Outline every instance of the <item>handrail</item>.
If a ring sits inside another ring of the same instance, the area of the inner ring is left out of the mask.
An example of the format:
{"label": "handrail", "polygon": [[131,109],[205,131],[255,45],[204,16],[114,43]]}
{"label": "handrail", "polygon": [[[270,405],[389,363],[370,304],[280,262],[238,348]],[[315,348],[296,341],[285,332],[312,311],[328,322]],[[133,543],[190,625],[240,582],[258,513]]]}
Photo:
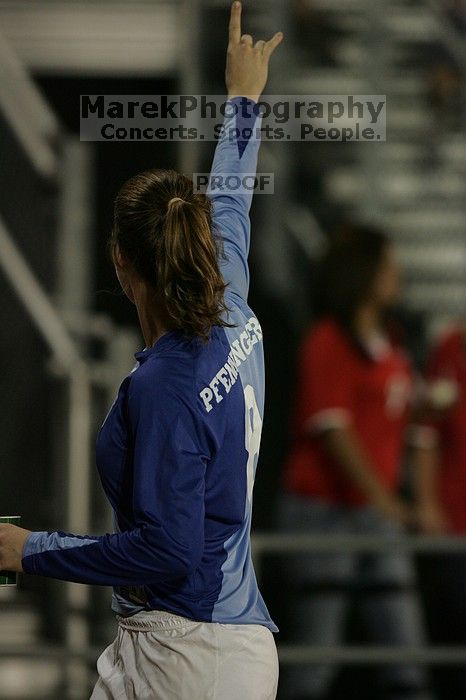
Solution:
{"label": "handrail", "polygon": [[57,359],[64,368],[70,371],[82,363],[78,349],[69,334],[64,323],[44,290],[19,250],[10,234],[4,221],[0,215],[0,266],[25,308],[34,324],[38,329]]}
{"label": "handrail", "polygon": [[[361,535],[356,536],[254,531],[251,537],[251,545],[256,575],[260,581],[261,568],[259,558],[265,554],[277,554],[286,555],[291,553],[308,551],[319,552],[410,552],[427,553],[447,551],[466,554],[466,536],[431,536],[409,535],[390,538],[381,536]],[[323,647],[306,644],[279,643],[277,647],[280,664],[337,664],[366,666],[403,663],[434,665],[463,664],[466,658],[466,647],[454,646],[423,646],[419,647],[365,646]]]}
{"label": "handrail", "polygon": [[36,170],[44,177],[52,177],[59,171],[59,160],[53,148],[53,142],[57,140],[61,130],[59,122],[55,115],[31,79],[5,38],[0,31],[0,64],[2,68],[2,77],[0,81],[0,108]]}
{"label": "handrail", "polygon": [[378,535],[360,535],[356,536],[344,535],[328,535],[282,532],[265,533],[256,531],[251,538],[252,551],[254,555],[266,553],[279,553],[302,552],[306,550],[317,552],[333,553],[342,551],[349,552],[407,552],[430,553],[438,551],[445,551],[466,554],[466,537],[445,535],[439,536],[403,535],[396,537],[386,537]]}
{"label": "handrail", "polygon": [[[277,648],[280,664],[302,664],[309,663],[318,664],[373,665],[393,664],[398,663],[438,665],[449,665],[463,664],[466,657],[466,647],[452,646],[411,647],[367,646],[323,647],[304,645],[294,645],[286,643],[278,643]],[[23,646],[1,645],[0,646],[0,658],[39,658],[63,662],[69,660],[83,660],[93,664],[100,655],[103,649],[95,646],[80,650],[71,650],[67,647],[49,644],[39,644]]]}
{"label": "handrail", "polygon": [[312,664],[365,665],[401,664],[454,665],[459,664],[464,665],[466,656],[466,647],[433,646],[417,647],[369,646],[323,647],[304,645],[278,644],[278,653],[281,664]]}
{"label": "handrail", "polygon": [[[69,334],[64,322],[22,255],[8,231],[5,223],[0,216],[0,266],[33,322],[54,354],[54,359],[66,373],[69,384],[68,447],[68,464],[65,496],[68,510],[67,517],[69,532],[86,532],[89,523],[90,497],[90,469],[89,465],[91,436],[91,376],[89,368]],[[66,628],[66,644],[68,652],[81,651],[83,646],[87,648],[87,622],[83,614],[87,606],[89,589],[80,585],[67,583],[67,600],[80,610],[68,616]],[[81,688],[87,684],[87,669],[71,665],[74,658],[85,658],[69,655],[70,664],[65,667],[67,683],[76,692],[81,693]]]}

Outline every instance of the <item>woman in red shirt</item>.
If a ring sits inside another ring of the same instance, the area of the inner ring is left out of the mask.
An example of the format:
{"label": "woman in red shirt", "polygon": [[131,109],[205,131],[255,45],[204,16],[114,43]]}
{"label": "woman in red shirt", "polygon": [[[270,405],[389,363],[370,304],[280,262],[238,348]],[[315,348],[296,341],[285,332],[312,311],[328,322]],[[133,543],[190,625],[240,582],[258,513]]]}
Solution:
{"label": "woman in red shirt", "polygon": [[[443,334],[432,350],[426,366],[426,415],[422,425],[414,432],[416,473],[416,493],[422,531],[429,536],[446,533],[466,536],[466,321],[462,320]],[[440,645],[451,644],[462,646],[466,644],[466,557],[464,553],[445,552],[432,555],[423,559],[423,572],[432,638],[433,642]],[[450,697],[463,698],[466,694],[466,663],[448,670],[448,685]]]}
{"label": "woman in red shirt", "polygon": [[[305,336],[299,355],[297,397],[292,449],[285,471],[280,515],[282,527],[288,530],[322,534],[370,534],[396,538],[401,527],[411,519],[410,509],[398,497],[398,488],[413,381],[410,363],[403,350],[390,340],[385,323],[386,313],[399,295],[399,270],[393,249],[383,234],[368,227],[358,227],[341,233],[331,245],[322,266],[319,289],[319,319]],[[295,594],[291,607],[291,628],[295,641],[319,645],[337,646],[342,644],[347,616],[353,595],[357,593],[363,623],[371,642],[412,647],[423,644],[423,634],[412,563],[407,557],[394,553],[359,554],[350,552],[315,554],[289,556],[288,574]],[[327,697],[334,675],[335,665],[293,667],[283,679],[286,700],[307,700]],[[385,698],[393,700],[430,698],[424,671],[418,666],[394,665],[379,670],[379,677]]]}

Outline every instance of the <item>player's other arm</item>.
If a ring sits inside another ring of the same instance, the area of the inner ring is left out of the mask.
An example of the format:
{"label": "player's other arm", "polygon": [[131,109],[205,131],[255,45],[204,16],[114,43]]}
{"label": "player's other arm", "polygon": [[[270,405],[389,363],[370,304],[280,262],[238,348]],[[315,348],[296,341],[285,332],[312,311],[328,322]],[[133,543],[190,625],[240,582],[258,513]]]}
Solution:
{"label": "player's other arm", "polygon": [[167,387],[162,405],[151,383],[135,375],[131,383],[129,398],[129,417],[133,439],[133,464],[134,474],[133,511],[134,525],[130,530],[101,536],[77,535],[60,531],[29,533],[21,547],[17,545],[15,556],[7,546],[7,538],[15,537],[19,529],[6,531],[3,546],[0,536],[0,569],[10,569],[68,581],[98,585],[139,585],[180,580],[191,574],[199,564],[203,555],[204,541],[204,497],[205,473],[209,447],[204,444],[204,428],[197,415],[184,398]]}
{"label": "player's other arm", "polygon": [[[217,146],[211,171],[211,176],[252,174],[256,172],[258,151],[260,142],[258,133],[260,122],[254,109],[267,80],[269,58],[282,39],[282,34],[278,33],[268,41],[259,40],[254,44],[252,37],[241,33],[241,3],[234,2],[231,9],[225,77],[229,103],[219,142]],[[249,285],[249,275],[247,261],[250,239],[250,228],[249,213],[253,193],[243,194],[225,189],[211,195],[213,206],[213,221],[216,232],[223,241],[223,255],[221,261],[222,274],[231,290],[246,299]]]}

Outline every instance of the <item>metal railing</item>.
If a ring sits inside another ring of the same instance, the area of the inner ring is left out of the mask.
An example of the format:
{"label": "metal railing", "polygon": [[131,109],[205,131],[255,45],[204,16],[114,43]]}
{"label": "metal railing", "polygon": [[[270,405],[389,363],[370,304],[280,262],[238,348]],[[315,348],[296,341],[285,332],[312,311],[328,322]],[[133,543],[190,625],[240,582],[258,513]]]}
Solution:
{"label": "metal railing", "polygon": [[[349,552],[402,552],[423,554],[446,552],[466,555],[466,537],[448,536],[429,537],[425,536],[404,536],[391,539],[378,536],[338,536],[255,532],[251,537],[252,554],[257,577],[260,583],[261,575],[260,559],[267,554],[289,554],[295,552]],[[304,664],[388,665],[395,663],[412,663],[430,665],[451,665],[466,664],[466,647],[456,646],[427,646],[421,647],[363,646],[325,647],[277,643],[278,654],[281,665]],[[70,647],[64,648],[51,645],[43,645],[39,647],[5,646],[0,645],[0,657],[45,658],[60,661],[73,659],[94,663],[103,649],[92,647],[78,649]]]}
{"label": "metal railing", "polygon": [[[62,313],[74,303],[78,309],[84,308],[90,286],[87,272],[90,267],[88,205],[86,184],[89,180],[89,154],[85,147],[64,131],[55,115],[2,35],[0,33],[0,61],[2,65],[2,79],[0,83],[0,107],[15,141],[20,145],[33,171],[46,182],[53,182],[61,199],[57,202],[58,238],[58,293],[55,299],[47,293],[30,266],[2,217],[0,215],[0,269],[25,310],[27,315],[50,349],[52,360],[49,367],[67,383],[66,448],[62,457],[65,474],[64,513],[66,517],[63,525],[70,532],[89,533],[90,519],[91,489],[92,378],[92,372],[82,353],[79,341],[73,338]],[[64,593],[70,613],[64,622],[65,641],[70,661],[63,670],[68,674],[68,686],[75,691],[69,697],[82,697],[80,689],[88,685],[88,669],[85,664],[76,662],[80,652],[88,648],[89,626],[87,613],[89,589],[70,583],[65,585]]]}
{"label": "metal railing", "polygon": [[29,77],[24,67],[10,47],[4,37],[0,32],[0,64],[2,68],[2,76],[0,82],[0,108],[8,122],[10,127],[17,137],[35,170],[45,178],[55,177],[58,173],[59,167],[59,159],[55,150],[56,143],[61,135],[60,125],[54,113]]}
{"label": "metal railing", "polygon": [[[466,537],[454,536],[427,536],[409,535],[392,538],[368,535],[355,536],[339,535],[321,535],[297,533],[293,534],[279,532],[263,533],[257,532],[252,537],[251,543],[256,575],[260,583],[262,573],[261,560],[264,555],[269,554],[281,555],[299,552],[309,552],[334,553],[343,552],[396,552],[426,554],[449,552],[466,555]],[[432,665],[459,664],[466,664],[466,646],[436,647],[428,646],[419,648],[370,646],[322,647],[306,645],[278,644],[278,653],[281,664],[320,664],[371,665],[399,663],[411,663]]]}
{"label": "metal railing", "polygon": [[[54,363],[68,380],[69,388],[68,400],[69,404],[68,422],[67,489],[66,495],[68,508],[67,525],[70,531],[85,530],[89,522],[90,486],[90,475],[89,452],[91,429],[91,387],[89,371],[57,310],[25,261],[2,219],[0,217],[0,266],[23,305],[32,322],[37,328],[53,353]],[[69,651],[85,649],[87,642],[87,625],[83,618],[83,608],[87,603],[87,590],[81,587],[67,584],[68,604],[79,609],[79,613],[70,615],[66,625],[66,638]],[[69,668],[72,679],[77,680],[76,668]],[[80,669],[77,674],[84,678],[86,674]],[[77,493],[81,495],[80,499],[76,498]]]}
{"label": "metal railing", "polygon": [[445,552],[466,553],[466,537],[456,536],[431,536],[409,535],[389,538],[375,535],[360,535],[356,536],[344,535],[322,535],[298,533],[292,535],[288,533],[276,532],[274,533],[255,533],[252,537],[252,549],[254,557],[260,556],[266,553],[287,553],[301,551],[309,551],[330,553],[341,552],[401,552],[420,553]]}

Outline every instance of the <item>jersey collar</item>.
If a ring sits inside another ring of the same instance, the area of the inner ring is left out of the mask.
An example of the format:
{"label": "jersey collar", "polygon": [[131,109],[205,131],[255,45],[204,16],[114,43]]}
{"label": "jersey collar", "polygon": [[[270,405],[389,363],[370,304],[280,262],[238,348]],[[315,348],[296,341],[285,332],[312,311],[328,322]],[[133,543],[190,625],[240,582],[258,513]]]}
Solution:
{"label": "jersey collar", "polygon": [[135,353],[134,354],[135,359],[142,363],[151,356],[159,353],[174,345],[183,333],[177,329],[165,332],[152,346],[147,347],[142,350]]}

